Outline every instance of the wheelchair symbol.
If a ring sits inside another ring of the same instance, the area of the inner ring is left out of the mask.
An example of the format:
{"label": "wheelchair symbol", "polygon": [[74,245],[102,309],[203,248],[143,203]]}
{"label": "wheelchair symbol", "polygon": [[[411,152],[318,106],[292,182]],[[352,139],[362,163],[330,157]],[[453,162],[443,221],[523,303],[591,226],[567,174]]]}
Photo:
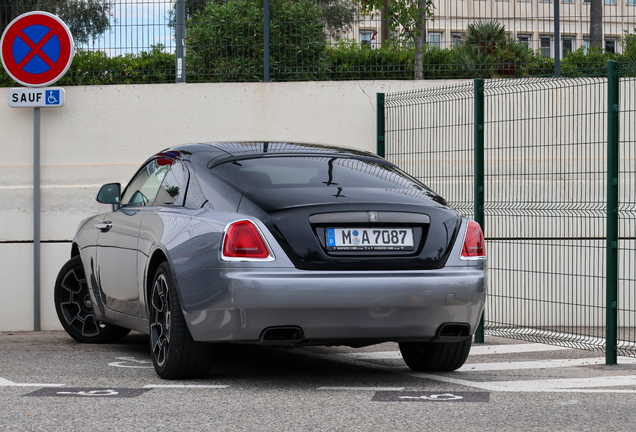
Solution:
{"label": "wheelchair symbol", "polygon": [[51,90],[46,92],[46,105],[57,105],[60,103],[59,100],[59,90]]}

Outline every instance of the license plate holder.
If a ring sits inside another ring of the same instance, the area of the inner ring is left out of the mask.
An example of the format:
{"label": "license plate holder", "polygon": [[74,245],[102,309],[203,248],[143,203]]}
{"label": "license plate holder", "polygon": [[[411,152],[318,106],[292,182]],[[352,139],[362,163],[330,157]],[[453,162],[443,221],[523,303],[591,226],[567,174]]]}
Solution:
{"label": "license plate holder", "polygon": [[326,228],[325,233],[327,250],[334,251],[412,251],[415,249],[413,228],[409,227],[374,227],[370,228],[360,227],[340,227],[336,228]]}

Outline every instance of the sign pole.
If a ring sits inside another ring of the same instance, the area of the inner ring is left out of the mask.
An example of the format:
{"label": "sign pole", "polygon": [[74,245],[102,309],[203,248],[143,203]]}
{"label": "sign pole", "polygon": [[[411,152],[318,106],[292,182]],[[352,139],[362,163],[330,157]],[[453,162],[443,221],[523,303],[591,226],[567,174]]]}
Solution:
{"label": "sign pole", "polygon": [[33,267],[33,331],[41,331],[41,185],[40,134],[41,107],[62,107],[65,102],[65,92],[63,88],[47,87],[60,79],[70,67],[74,56],[74,44],[72,35],[67,25],[55,15],[40,11],[24,13],[12,21],[4,30],[0,39],[0,61],[10,77],[27,88],[10,88],[8,102],[10,107],[15,108],[33,107]]}
{"label": "sign pole", "polygon": [[34,331],[41,331],[40,283],[41,281],[40,274],[40,263],[41,259],[40,242],[41,235],[40,230],[40,201],[41,197],[40,188],[41,183],[40,180],[40,107],[35,107],[34,112],[33,141],[34,142],[33,151],[33,183],[34,187],[33,191],[33,219],[34,251]]}

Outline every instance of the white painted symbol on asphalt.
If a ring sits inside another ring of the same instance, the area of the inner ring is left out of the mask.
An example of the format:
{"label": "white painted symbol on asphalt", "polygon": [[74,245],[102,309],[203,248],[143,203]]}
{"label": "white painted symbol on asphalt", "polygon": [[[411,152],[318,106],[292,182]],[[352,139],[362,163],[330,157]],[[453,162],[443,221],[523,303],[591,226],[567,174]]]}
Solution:
{"label": "white painted symbol on asphalt", "polygon": [[57,394],[63,395],[67,395],[90,396],[115,396],[119,394],[120,393],[111,389],[107,389],[105,390],[94,390],[86,392],[87,391],[69,392],[57,392]]}
{"label": "white painted symbol on asphalt", "polygon": [[114,367],[133,368],[153,368],[152,361],[146,360],[138,360],[133,357],[117,357],[116,359],[121,361],[112,362],[107,365]]}
{"label": "white painted symbol on asphalt", "polygon": [[463,397],[455,395],[448,393],[445,394],[433,395],[428,396],[424,395],[420,396],[399,396],[400,399],[417,399],[437,401],[441,401],[458,400],[463,399]]}

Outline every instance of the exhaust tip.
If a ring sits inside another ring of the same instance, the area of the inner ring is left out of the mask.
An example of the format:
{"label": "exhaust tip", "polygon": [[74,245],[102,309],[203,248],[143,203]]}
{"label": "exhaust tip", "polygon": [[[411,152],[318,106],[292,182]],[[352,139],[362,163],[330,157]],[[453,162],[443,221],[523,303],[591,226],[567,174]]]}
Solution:
{"label": "exhaust tip", "polygon": [[470,325],[466,323],[445,323],[440,326],[437,332],[436,338],[465,338],[470,336]]}
{"label": "exhaust tip", "polygon": [[301,328],[296,326],[285,326],[283,327],[271,327],[267,328],[262,332],[258,342],[259,344],[270,345],[294,345],[300,343],[304,338],[304,334]]}

